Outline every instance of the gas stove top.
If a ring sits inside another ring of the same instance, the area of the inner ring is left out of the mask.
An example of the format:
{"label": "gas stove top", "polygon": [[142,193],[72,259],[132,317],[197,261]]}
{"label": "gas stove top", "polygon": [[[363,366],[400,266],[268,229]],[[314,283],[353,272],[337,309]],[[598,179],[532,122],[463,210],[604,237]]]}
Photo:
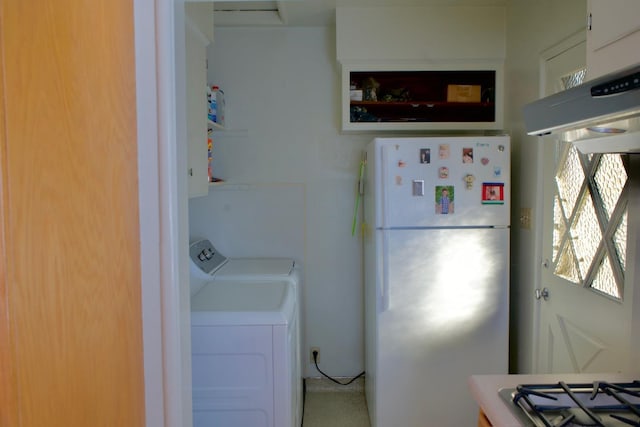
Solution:
{"label": "gas stove top", "polygon": [[523,384],[513,388],[504,388],[499,391],[500,397],[510,404],[510,408],[526,427],[564,427],[587,426],[622,427],[635,426],[640,427],[640,380],[629,382],[614,382],[596,381],[592,383],[567,383],[563,382],[543,384]]}

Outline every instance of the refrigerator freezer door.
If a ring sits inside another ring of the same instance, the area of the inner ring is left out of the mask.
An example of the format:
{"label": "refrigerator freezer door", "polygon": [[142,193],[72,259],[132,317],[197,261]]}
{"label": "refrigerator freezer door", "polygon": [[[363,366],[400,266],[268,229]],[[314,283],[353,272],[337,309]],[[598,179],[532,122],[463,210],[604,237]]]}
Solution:
{"label": "refrigerator freezer door", "polygon": [[373,376],[377,385],[375,390],[367,390],[368,405],[375,411],[371,414],[373,427],[401,426],[406,427],[424,426],[426,419],[431,426],[475,426],[477,407],[467,389],[467,377],[473,374],[506,374],[508,367],[508,265],[509,229],[476,229],[378,230],[376,240],[387,245],[382,251],[383,257],[387,257],[385,277],[388,283],[374,288],[385,290],[384,295],[379,295],[376,311],[377,334],[374,352],[368,354],[369,361],[375,357],[375,363],[367,365],[367,374]]}
{"label": "refrigerator freezer door", "polygon": [[472,137],[459,137],[403,138],[381,138],[374,140],[375,152],[379,157],[375,188],[379,191],[376,228],[462,226],[509,226],[510,162],[509,138],[505,136],[489,137],[484,136]]}

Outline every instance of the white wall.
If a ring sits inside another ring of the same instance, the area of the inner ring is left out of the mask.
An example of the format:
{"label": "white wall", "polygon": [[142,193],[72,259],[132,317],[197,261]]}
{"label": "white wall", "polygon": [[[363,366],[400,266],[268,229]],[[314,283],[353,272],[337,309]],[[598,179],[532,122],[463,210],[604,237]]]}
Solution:
{"label": "white wall", "polygon": [[[305,376],[320,376],[308,362],[309,346],[321,347],[321,369],[334,376],[354,376],[363,370],[363,302],[361,263],[361,239],[350,235],[360,154],[370,136],[339,135],[339,119],[340,69],[335,61],[335,28],[220,28],[215,29],[215,42],[209,49],[209,82],[220,86],[226,93],[228,131],[214,134],[214,175],[228,180],[231,188],[211,189],[208,197],[190,201],[191,233],[226,238],[233,234],[241,236],[238,242],[213,242],[229,256],[288,256],[300,261],[304,266],[302,356]],[[286,234],[284,226],[296,232]],[[270,241],[276,245],[269,250]]]}
{"label": "white wall", "polygon": [[[513,172],[512,193],[512,233],[511,340],[511,368],[513,372],[527,373],[534,372],[533,321],[537,303],[533,297],[541,261],[536,250],[541,241],[541,215],[539,203],[539,182],[543,166],[540,162],[538,138],[526,136],[521,111],[524,104],[539,98],[540,64],[540,54],[578,31],[585,30],[586,0],[538,0],[534,2],[523,0],[510,0],[507,10],[507,60],[505,70],[506,82],[505,128],[512,136],[512,168]],[[519,227],[519,214],[522,207],[533,208],[532,228],[528,230]]]}

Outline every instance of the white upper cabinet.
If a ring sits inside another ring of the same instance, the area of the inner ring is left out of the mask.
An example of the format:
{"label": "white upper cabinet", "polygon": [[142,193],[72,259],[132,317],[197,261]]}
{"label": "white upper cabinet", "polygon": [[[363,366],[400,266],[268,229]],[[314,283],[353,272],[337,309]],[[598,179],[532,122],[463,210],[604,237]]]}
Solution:
{"label": "white upper cabinet", "polygon": [[640,0],[588,0],[587,54],[587,78],[592,79],[614,71],[619,70],[640,62]]}
{"label": "white upper cabinet", "polygon": [[210,1],[185,1],[185,13],[202,34],[205,36],[210,43],[214,43],[214,2]]}
{"label": "white upper cabinet", "polygon": [[397,62],[416,61],[423,63],[461,61],[468,62],[476,62],[480,60],[504,60],[506,53],[506,20],[504,7],[440,6],[427,6],[401,7],[337,7],[336,12],[336,43],[337,58],[340,62],[353,61],[393,61]]}
{"label": "white upper cabinet", "polygon": [[207,151],[207,135],[208,131],[207,118],[207,100],[206,96],[207,78],[206,50],[209,40],[199,28],[191,17],[187,7],[185,19],[186,23],[185,35],[186,107],[187,140],[188,154],[188,179],[189,197],[202,196],[208,194]]}
{"label": "white upper cabinet", "polygon": [[506,53],[506,12],[504,7],[442,6],[408,6],[404,7],[337,7],[336,12],[336,55],[342,66],[342,129],[346,131],[485,130],[501,129],[503,122],[503,66]]}

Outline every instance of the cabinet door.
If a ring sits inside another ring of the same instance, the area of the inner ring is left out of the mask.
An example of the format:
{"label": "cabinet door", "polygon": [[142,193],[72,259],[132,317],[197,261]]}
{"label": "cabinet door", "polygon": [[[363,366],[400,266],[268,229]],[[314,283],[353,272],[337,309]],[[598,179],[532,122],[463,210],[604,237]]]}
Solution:
{"label": "cabinet door", "polygon": [[640,2],[636,0],[588,0],[588,12],[590,20],[590,25],[587,32],[587,77],[591,79],[626,67],[640,62],[640,50],[638,46],[640,42]]}
{"label": "cabinet door", "polygon": [[186,50],[185,54],[186,60],[186,110],[188,153],[188,176],[189,197],[206,195],[208,191],[207,156],[207,111],[206,88],[207,83],[206,68],[206,48],[208,41],[199,31],[187,15],[187,21],[185,38]]}

